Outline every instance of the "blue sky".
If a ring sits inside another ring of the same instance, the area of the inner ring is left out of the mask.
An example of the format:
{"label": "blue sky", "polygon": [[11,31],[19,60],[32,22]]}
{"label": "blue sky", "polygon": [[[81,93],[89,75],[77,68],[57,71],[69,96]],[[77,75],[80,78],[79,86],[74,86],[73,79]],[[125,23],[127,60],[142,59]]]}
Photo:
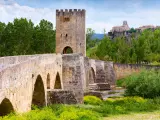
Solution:
{"label": "blue sky", "polygon": [[160,25],[160,0],[0,0],[0,21],[7,23],[7,22],[12,21],[16,16],[16,18],[25,17],[28,19],[32,19],[32,20],[36,25],[42,19],[46,19],[53,23],[55,26],[55,10],[58,9],[86,9],[86,27],[90,27],[94,29],[97,33],[103,33],[103,29],[106,29],[107,33],[114,26],[121,25],[123,21],[123,20],[127,20],[130,27],[134,27],[134,28],[145,25]]}

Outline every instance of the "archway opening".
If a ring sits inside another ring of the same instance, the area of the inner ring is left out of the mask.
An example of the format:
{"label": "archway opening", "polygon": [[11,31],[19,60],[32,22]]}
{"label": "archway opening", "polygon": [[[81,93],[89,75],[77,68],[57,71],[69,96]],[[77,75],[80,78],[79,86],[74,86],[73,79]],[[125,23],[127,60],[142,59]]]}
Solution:
{"label": "archway opening", "polygon": [[4,116],[12,112],[14,112],[13,106],[12,105],[9,99],[5,98],[5,100],[4,98],[0,105],[0,116]]}
{"label": "archway opening", "polygon": [[91,67],[90,71],[89,72],[89,84],[91,84],[95,83],[95,73],[93,68]]}
{"label": "archway opening", "polygon": [[59,73],[57,73],[55,82],[54,89],[62,89],[61,85],[61,81],[60,78]]}
{"label": "archway opening", "polygon": [[73,53],[73,51],[71,47],[68,46],[63,49],[63,54],[69,54]]}
{"label": "archway opening", "polygon": [[40,75],[38,75],[38,76],[35,83],[34,88],[34,90],[32,98],[32,105],[37,105],[35,106],[41,107],[45,105],[45,92],[43,83],[42,79]]}
{"label": "archway opening", "polygon": [[47,77],[47,89],[50,89],[50,76],[48,72]]}

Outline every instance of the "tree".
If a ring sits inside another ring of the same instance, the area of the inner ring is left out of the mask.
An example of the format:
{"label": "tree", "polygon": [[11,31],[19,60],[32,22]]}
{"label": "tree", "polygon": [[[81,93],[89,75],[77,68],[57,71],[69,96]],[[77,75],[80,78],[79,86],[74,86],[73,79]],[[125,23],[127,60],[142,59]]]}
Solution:
{"label": "tree", "polygon": [[92,39],[91,41],[93,34],[96,32],[90,28],[87,28],[86,39],[86,47],[87,49],[91,47],[92,41]]}
{"label": "tree", "polygon": [[55,30],[53,28],[53,24],[50,22],[43,19],[43,20],[40,21],[39,25],[37,25],[34,29],[34,33],[33,37],[34,41],[32,46],[32,50],[33,49],[35,53],[51,53],[55,52]]}
{"label": "tree", "polygon": [[4,23],[0,23],[0,56],[20,55],[32,54],[45,53],[53,53],[55,50],[55,31],[53,28],[53,24],[50,22],[45,20],[41,20],[39,24],[40,25],[34,26],[34,25],[32,21],[25,18],[21,18],[19,19],[14,19],[13,23],[9,22],[6,26]]}

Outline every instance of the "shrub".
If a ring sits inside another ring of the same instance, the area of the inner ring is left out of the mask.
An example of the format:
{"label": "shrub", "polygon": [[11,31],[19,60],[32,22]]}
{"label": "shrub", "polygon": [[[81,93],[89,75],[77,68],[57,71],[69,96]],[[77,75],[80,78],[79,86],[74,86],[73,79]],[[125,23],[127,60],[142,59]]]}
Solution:
{"label": "shrub", "polygon": [[[6,116],[1,120],[97,120],[101,118],[99,117],[105,116],[119,114],[124,114],[136,112],[143,112],[156,110],[160,110],[160,97],[158,98],[159,97],[152,99],[143,99],[145,98],[134,96],[136,97],[132,97],[114,98],[110,98],[104,101],[99,100],[102,102],[98,105],[94,103],[94,106],[93,104],[83,105],[53,105],[39,109],[31,110],[30,112],[22,114],[11,114],[7,116]],[[89,99],[90,96],[86,97]]]}
{"label": "shrub", "polygon": [[143,70],[143,71],[136,75],[133,75],[127,78],[126,79],[126,88],[125,95],[128,96],[139,96],[147,98],[153,98],[159,96],[160,96],[160,71],[157,71],[153,70],[149,71]]}
{"label": "shrub", "polygon": [[100,98],[93,96],[85,96],[84,98],[84,102],[85,104],[98,105],[102,104],[102,100]]}

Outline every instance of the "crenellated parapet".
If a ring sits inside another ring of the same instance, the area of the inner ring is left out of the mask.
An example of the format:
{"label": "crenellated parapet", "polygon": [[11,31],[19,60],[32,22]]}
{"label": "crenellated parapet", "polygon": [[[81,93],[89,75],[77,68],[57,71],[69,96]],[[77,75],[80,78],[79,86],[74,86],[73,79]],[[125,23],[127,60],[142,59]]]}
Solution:
{"label": "crenellated parapet", "polygon": [[57,8],[56,12],[56,16],[66,16],[70,15],[68,16],[73,15],[79,15],[84,16],[85,14],[85,10],[83,9],[62,9],[58,10]]}

